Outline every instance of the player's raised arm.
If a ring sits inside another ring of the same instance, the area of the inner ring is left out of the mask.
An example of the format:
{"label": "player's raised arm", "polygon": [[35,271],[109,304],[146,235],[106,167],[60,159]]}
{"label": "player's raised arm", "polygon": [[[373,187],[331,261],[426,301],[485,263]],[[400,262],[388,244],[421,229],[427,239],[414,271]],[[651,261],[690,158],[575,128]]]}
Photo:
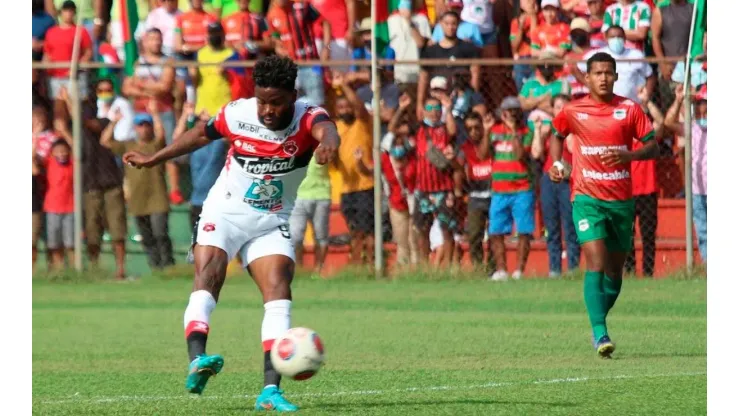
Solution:
{"label": "player's raised arm", "polygon": [[123,157],[123,162],[139,168],[142,167],[151,167],[162,163],[177,157],[190,153],[209,144],[214,140],[221,139],[224,135],[222,134],[225,124],[223,120],[224,106],[217,116],[212,118],[208,121],[198,121],[192,129],[188,130],[170,144],[152,155],[146,155],[139,152],[133,151],[126,153]]}

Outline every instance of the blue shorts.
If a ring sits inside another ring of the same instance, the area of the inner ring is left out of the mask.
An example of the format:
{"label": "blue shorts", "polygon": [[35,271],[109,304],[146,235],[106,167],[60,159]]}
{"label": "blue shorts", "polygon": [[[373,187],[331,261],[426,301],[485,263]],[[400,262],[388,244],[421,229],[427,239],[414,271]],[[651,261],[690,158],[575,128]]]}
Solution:
{"label": "blue shorts", "polygon": [[489,227],[488,231],[490,235],[508,235],[512,233],[514,222],[516,226],[518,234],[533,234],[535,226],[535,195],[534,191],[527,191],[509,194],[493,193],[489,212]]}

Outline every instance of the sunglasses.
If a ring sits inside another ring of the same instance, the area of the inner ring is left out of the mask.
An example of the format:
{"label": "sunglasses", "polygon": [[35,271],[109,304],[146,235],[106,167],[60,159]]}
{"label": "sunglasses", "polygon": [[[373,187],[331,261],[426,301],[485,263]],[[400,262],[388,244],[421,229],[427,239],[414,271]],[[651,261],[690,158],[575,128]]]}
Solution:
{"label": "sunglasses", "polygon": [[441,111],[441,105],[437,105],[427,104],[425,106],[425,110],[428,111]]}

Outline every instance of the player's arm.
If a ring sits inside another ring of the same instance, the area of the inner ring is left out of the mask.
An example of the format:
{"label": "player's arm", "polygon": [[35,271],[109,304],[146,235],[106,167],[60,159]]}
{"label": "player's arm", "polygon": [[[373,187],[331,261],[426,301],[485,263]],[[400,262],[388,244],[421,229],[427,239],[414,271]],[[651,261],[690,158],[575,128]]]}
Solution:
{"label": "player's arm", "polygon": [[548,173],[552,181],[557,183],[567,178],[566,173],[565,164],[562,160],[564,142],[571,132],[569,122],[564,108],[552,121],[551,131],[552,130],[551,138],[549,142],[549,149],[550,155],[554,163],[549,172]]}
{"label": "player's arm", "polygon": [[601,155],[601,159],[605,166],[611,167],[636,161],[655,159],[659,156],[659,149],[658,144],[655,138],[655,133],[653,129],[652,123],[644,112],[637,106],[632,106],[629,111],[634,132],[633,135],[637,140],[643,142],[643,147],[633,151],[609,150]]}

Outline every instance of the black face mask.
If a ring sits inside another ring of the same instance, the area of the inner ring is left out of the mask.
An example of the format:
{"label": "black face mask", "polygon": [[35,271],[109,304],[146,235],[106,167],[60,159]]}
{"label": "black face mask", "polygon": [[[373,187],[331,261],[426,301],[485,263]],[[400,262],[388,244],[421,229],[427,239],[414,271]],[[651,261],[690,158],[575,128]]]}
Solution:
{"label": "black face mask", "polygon": [[554,75],[554,70],[552,67],[548,66],[540,66],[538,69],[541,74],[545,79],[549,81],[549,80],[553,79]]}
{"label": "black face mask", "polygon": [[224,35],[220,34],[213,34],[208,36],[208,41],[209,45],[215,48],[223,47],[224,43]]}
{"label": "black face mask", "polygon": [[346,113],[344,114],[339,114],[338,117],[342,121],[347,124],[353,124],[356,118],[354,114],[350,113]]}
{"label": "black face mask", "polygon": [[570,36],[574,44],[582,48],[587,47],[589,43],[589,35],[586,33],[572,33]]}

